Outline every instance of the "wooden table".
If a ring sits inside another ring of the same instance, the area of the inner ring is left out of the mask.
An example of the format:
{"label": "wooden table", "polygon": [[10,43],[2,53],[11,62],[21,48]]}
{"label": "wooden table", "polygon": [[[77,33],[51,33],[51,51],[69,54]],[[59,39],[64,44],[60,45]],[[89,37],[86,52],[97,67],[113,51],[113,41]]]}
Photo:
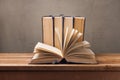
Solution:
{"label": "wooden table", "polygon": [[0,80],[120,80],[120,54],[115,54],[111,53],[105,54],[96,54],[96,58],[98,62],[98,64],[41,64],[37,65],[33,64],[27,64],[30,62],[31,58],[33,55],[33,53],[0,53]]}

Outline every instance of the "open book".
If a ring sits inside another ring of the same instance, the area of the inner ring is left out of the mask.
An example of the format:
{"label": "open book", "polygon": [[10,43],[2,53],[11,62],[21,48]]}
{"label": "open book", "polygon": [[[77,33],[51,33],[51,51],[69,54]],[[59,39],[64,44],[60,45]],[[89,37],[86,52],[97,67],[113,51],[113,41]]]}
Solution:
{"label": "open book", "polygon": [[90,45],[89,42],[85,41],[78,42],[80,41],[77,41],[81,38],[82,34],[83,33],[78,32],[78,30],[66,28],[66,30],[63,40],[64,38],[63,42],[63,46],[62,43],[60,42],[62,42],[60,38],[58,29],[56,28],[55,27],[55,31],[59,40],[60,48],[60,49],[57,48],[50,45],[39,42],[37,44],[34,49],[34,53],[35,53],[32,59],[31,63],[58,63],[62,61],[63,59],[66,60],[66,61],[72,63],[70,62],[75,63],[96,63],[95,56],[96,55],[92,52],[93,51],[89,49]]}

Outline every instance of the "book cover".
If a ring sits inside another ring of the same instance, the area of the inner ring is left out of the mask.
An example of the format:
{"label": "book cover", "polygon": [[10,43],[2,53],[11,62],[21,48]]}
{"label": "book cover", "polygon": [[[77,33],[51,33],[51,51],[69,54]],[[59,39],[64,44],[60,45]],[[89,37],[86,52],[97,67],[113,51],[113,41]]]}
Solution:
{"label": "book cover", "polygon": [[[54,39],[55,43],[54,41],[55,48],[56,47],[60,49],[62,49],[63,41],[63,16],[56,16],[58,17],[54,17],[54,28],[59,28],[58,29],[59,36],[58,37],[55,31],[55,29],[54,30]],[[60,39],[60,40],[59,41],[59,39]]]}
{"label": "book cover", "polygon": [[42,18],[42,23],[43,27],[42,25],[43,33],[43,43],[53,46],[54,39],[53,36],[54,38],[53,33],[53,29],[54,31],[53,26],[53,17],[47,16],[49,17],[46,16]]}
{"label": "book cover", "polygon": [[76,29],[80,32],[83,33],[83,36],[77,41],[83,41],[84,39],[84,35],[85,22],[85,17],[74,17],[74,29]]}

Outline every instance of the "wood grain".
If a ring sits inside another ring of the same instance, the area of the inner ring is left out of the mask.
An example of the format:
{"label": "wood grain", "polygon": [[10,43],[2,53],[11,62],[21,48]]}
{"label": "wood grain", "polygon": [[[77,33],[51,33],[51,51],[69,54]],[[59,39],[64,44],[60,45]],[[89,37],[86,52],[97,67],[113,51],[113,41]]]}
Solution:
{"label": "wood grain", "polygon": [[98,63],[99,64],[29,64],[30,61],[34,53],[0,53],[0,70],[48,70],[46,71],[50,70],[50,71],[52,70],[59,71],[63,70],[70,71],[68,70],[73,71],[79,71],[77,70],[84,71],[120,71],[120,54],[114,54],[110,53],[106,54],[96,54],[96,59]]}
{"label": "wood grain", "polygon": [[96,54],[96,59],[98,62],[98,64],[29,64],[30,61],[33,55],[33,53],[0,53],[0,80],[68,80],[66,79],[71,80],[120,80],[120,54],[109,53],[107,54]]}
{"label": "wood grain", "polygon": [[45,71],[47,72],[41,71],[42,72],[37,71],[29,72],[31,71],[27,72],[25,71],[17,72],[13,71],[11,72],[5,71],[7,72],[0,72],[0,80],[120,80],[120,72],[78,72],[80,71],[74,72],[65,72],[67,71],[63,72],[65,71],[60,72],[56,71],[57,72],[52,71],[54,72]]}

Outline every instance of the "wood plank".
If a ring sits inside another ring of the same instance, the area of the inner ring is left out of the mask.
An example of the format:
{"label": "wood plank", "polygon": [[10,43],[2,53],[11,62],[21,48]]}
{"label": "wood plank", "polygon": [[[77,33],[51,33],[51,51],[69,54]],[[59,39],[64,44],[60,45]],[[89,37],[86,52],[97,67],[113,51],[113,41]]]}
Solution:
{"label": "wood plank", "polygon": [[0,72],[0,80],[120,80],[120,72],[77,72],[79,71],[75,72],[63,72],[65,71],[57,72],[48,72],[50,71],[45,72],[41,71],[43,72],[34,71],[36,72],[22,72],[24,71],[18,72],[11,72],[5,71],[7,72]]}
{"label": "wood plank", "polygon": [[30,61],[34,53],[0,53],[0,71],[9,70],[20,70],[35,71],[120,71],[120,54],[118,53],[119,54],[114,53],[98,54],[96,54],[96,59],[98,62],[98,64],[29,64]]}

